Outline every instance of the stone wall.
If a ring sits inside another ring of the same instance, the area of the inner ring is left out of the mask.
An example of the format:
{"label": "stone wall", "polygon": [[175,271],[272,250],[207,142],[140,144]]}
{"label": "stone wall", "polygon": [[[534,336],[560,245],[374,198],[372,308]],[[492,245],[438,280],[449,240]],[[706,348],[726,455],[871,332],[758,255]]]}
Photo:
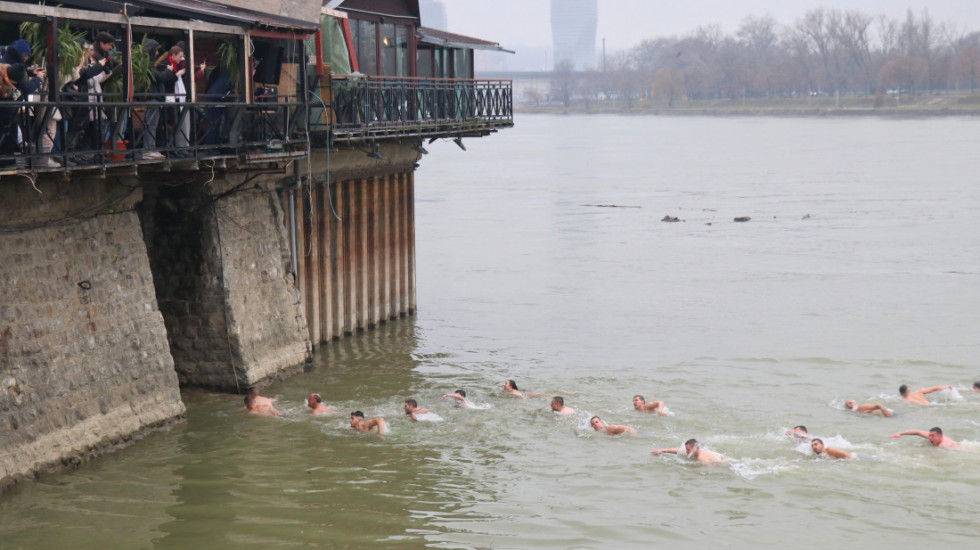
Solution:
{"label": "stone wall", "polygon": [[180,383],[234,392],[267,379],[277,377],[303,364],[312,352],[293,277],[289,270],[289,248],[276,192],[260,187],[239,188],[242,176],[222,174],[209,186],[192,183],[181,185],[167,179],[152,183],[145,179],[145,198],[141,212],[160,308],[164,316]]}
{"label": "stone wall", "polygon": [[0,488],[53,467],[73,466],[85,457],[127,441],[144,430],[167,423],[184,413],[163,320],[157,304],[138,217],[132,207],[140,197],[135,182],[98,178],[88,181],[40,180],[35,187],[27,180],[6,179],[0,187],[4,199],[0,205],[0,376]]}

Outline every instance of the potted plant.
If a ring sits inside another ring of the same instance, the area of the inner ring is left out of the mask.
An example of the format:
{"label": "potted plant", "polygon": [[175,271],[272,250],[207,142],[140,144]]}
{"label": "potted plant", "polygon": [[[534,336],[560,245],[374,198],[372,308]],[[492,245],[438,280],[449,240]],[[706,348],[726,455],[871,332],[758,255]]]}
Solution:
{"label": "potted plant", "polygon": [[[65,78],[70,79],[74,69],[78,66],[83,54],[83,49],[81,41],[85,34],[83,31],[72,31],[67,22],[58,27],[58,52],[59,56],[58,77],[58,82],[64,85]],[[20,34],[29,44],[36,62],[43,63],[48,58],[46,27],[39,22],[24,21],[20,25]]]}

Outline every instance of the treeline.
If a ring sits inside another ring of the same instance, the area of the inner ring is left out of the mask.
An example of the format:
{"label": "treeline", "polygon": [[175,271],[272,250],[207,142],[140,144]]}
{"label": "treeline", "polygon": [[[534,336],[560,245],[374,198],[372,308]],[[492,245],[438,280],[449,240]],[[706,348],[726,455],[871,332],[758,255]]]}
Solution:
{"label": "treeline", "polygon": [[718,26],[703,26],[684,36],[647,39],[628,51],[599,61],[599,68],[579,72],[567,61],[556,66],[550,89],[551,99],[569,104],[573,96],[587,100],[615,96],[629,101],[641,97],[657,97],[672,107],[675,99],[686,98],[694,100],[715,99],[800,97],[806,95],[841,94],[877,95],[887,93],[916,93],[951,90],[974,91],[980,82],[980,32],[961,32],[950,23],[936,23],[926,10],[916,16],[910,9],[904,20],[866,14],[858,11],[821,8],[810,11],[792,26],[782,25],[770,16],[747,16],[733,35],[725,35]]}

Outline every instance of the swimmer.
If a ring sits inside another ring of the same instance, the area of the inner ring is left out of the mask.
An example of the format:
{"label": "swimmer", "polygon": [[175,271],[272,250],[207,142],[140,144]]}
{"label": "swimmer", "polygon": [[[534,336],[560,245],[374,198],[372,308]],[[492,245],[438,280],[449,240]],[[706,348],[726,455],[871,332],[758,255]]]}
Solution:
{"label": "swimmer", "polygon": [[873,414],[880,411],[883,416],[890,417],[893,415],[892,411],[880,404],[875,403],[863,404],[859,405],[853,400],[848,400],[845,404],[846,409],[860,413]]}
{"label": "swimmer", "polygon": [[563,398],[559,396],[554,396],[550,404],[551,410],[560,414],[567,415],[575,414],[576,410],[570,407],[565,406]]}
{"label": "swimmer", "polygon": [[[707,465],[719,462],[722,459],[716,454],[701,448],[697,440],[692,438],[685,442],[685,453],[687,457],[696,459],[701,465]],[[670,449],[659,449],[650,451],[652,454],[659,455],[664,453],[671,454],[680,454],[680,448],[672,448]]]}
{"label": "swimmer", "polygon": [[526,396],[523,392],[519,390],[515,381],[513,380],[505,380],[504,387],[505,391],[513,395],[521,398],[525,398]]}
{"label": "swimmer", "polygon": [[633,398],[633,405],[636,410],[646,413],[653,414],[658,414],[662,416],[667,416],[667,412],[665,410],[665,406],[663,401],[657,401],[647,402],[643,396],[639,395],[635,395]]}
{"label": "swimmer", "polygon": [[796,425],[792,429],[785,431],[786,435],[791,435],[795,438],[808,441],[812,439],[812,436],[809,435],[806,427],[802,425]]}
{"label": "swimmer", "polygon": [[268,399],[266,404],[259,404],[257,397],[251,394],[247,394],[244,399],[245,406],[249,414],[263,415],[268,416],[282,416],[281,412],[273,407]]}
{"label": "swimmer", "polygon": [[929,405],[930,403],[925,396],[927,394],[946,389],[947,390],[953,390],[953,385],[936,386],[927,388],[922,388],[918,389],[913,392],[909,392],[907,385],[900,385],[899,391],[902,397],[906,400],[913,403],[923,405]]}
{"label": "swimmer", "polygon": [[422,414],[427,414],[430,412],[426,409],[418,407],[417,400],[409,399],[405,401],[403,408],[406,414],[414,421],[418,421],[417,415]]}
{"label": "swimmer", "polygon": [[822,454],[832,459],[843,459],[854,458],[851,453],[835,447],[825,447],[822,440],[818,438],[814,438],[811,442],[811,446],[814,452],[818,456]]}
{"label": "swimmer", "polygon": [[976,381],[975,383],[974,381],[972,388],[974,392],[976,392],[980,393],[980,381]]}
{"label": "swimmer", "polygon": [[934,427],[927,432],[919,430],[910,430],[897,433],[889,436],[891,438],[897,438],[908,435],[913,435],[925,438],[935,447],[947,449],[959,449],[960,447],[956,442],[944,435],[942,429],[938,427]]}
{"label": "swimmer", "polygon": [[376,428],[379,434],[384,434],[386,431],[386,424],[383,417],[376,417],[371,419],[365,420],[364,413],[360,411],[351,412],[350,419],[350,427],[360,432],[370,432],[371,430]]}
{"label": "swimmer", "polygon": [[322,396],[318,393],[311,393],[307,399],[307,406],[311,409],[311,413],[315,415],[335,412],[337,410],[322,403]]}
{"label": "swimmer", "polygon": [[604,431],[610,435],[619,435],[625,433],[636,434],[635,428],[623,425],[618,425],[606,424],[597,416],[593,416],[590,420],[590,424],[593,429],[597,431]]}
{"label": "swimmer", "polygon": [[457,407],[472,407],[472,403],[466,397],[466,393],[463,389],[458,389],[453,393],[443,394],[440,400],[444,400],[449,397],[454,399]]}
{"label": "swimmer", "polygon": [[277,398],[269,398],[259,395],[258,388],[254,386],[250,386],[247,390],[246,395],[250,395],[254,397],[256,406],[263,407],[267,406],[272,407],[274,403],[279,399]]}

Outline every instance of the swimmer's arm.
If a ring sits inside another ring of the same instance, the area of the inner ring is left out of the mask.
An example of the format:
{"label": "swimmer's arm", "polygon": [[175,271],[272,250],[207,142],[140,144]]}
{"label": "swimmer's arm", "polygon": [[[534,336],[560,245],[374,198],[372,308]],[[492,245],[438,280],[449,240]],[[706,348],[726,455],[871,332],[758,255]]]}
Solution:
{"label": "swimmer's arm", "polygon": [[667,415],[664,410],[665,405],[664,401],[657,401],[653,402],[648,402],[644,407],[648,413],[655,413],[663,415]]}
{"label": "swimmer's arm", "polygon": [[866,410],[869,414],[875,411],[881,411],[884,416],[889,417],[892,415],[892,411],[884,406],[880,404],[874,403],[876,404],[870,404],[870,406],[866,405]]}
{"label": "swimmer's arm", "polygon": [[920,430],[909,430],[894,434],[889,436],[891,438],[898,438],[902,436],[911,435],[922,437],[928,439],[928,432]]}
{"label": "swimmer's arm", "polygon": [[945,385],[941,386],[937,386],[929,388],[923,388],[917,391],[923,394],[927,394],[942,390],[948,389],[950,390],[954,387],[951,385]]}
{"label": "swimmer's arm", "polygon": [[465,398],[455,393],[451,393],[451,394],[448,393],[443,395],[441,399],[444,400],[448,397],[450,397],[461,403],[465,402]]}
{"label": "swimmer's arm", "polygon": [[662,453],[673,454],[678,454],[679,452],[679,448],[671,448],[669,449],[660,449],[652,450],[651,453],[657,455],[664,454]]}

